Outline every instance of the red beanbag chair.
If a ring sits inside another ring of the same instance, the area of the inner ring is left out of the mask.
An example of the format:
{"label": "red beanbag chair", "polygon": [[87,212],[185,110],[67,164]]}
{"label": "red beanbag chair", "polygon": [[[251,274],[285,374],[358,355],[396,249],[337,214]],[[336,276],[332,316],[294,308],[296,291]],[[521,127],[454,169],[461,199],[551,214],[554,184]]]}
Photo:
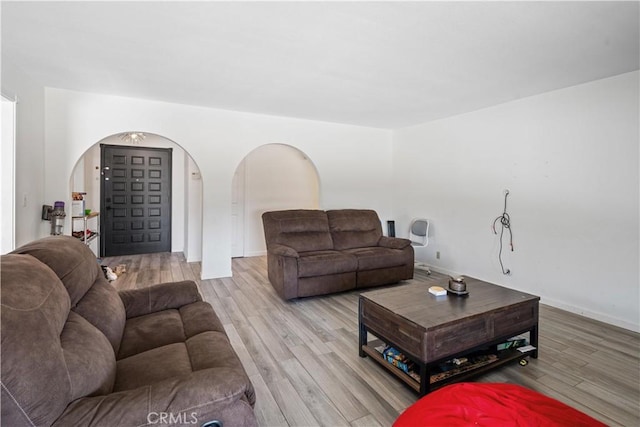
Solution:
{"label": "red beanbag chair", "polygon": [[570,426],[575,427],[606,426],[606,425],[563,403],[534,391],[515,384],[491,383],[459,383],[443,387],[425,396],[404,411],[392,426],[397,427],[444,426],[482,426],[493,427]]}

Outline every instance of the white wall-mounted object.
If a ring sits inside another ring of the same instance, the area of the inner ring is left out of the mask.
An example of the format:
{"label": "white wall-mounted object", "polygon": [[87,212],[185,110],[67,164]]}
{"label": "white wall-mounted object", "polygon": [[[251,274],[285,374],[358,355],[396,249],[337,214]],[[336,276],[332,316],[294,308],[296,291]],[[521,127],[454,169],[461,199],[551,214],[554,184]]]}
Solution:
{"label": "white wall-mounted object", "polygon": [[429,240],[429,220],[427,219],[420,218],[412,220],[409,230],[409,238],[413,247],[423,247],[428,246]]}

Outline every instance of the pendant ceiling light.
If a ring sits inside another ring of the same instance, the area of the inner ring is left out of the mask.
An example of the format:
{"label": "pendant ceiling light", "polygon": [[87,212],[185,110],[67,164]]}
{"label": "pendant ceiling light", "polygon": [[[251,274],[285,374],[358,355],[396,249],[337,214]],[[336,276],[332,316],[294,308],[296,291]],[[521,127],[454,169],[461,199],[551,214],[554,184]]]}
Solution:
{"label": "pendant ceiling light", "polygon": [[146,135],[142,132],[127,132],[119,135],[119,138],[123,141],[130,144],[140,144],[146,137]]}

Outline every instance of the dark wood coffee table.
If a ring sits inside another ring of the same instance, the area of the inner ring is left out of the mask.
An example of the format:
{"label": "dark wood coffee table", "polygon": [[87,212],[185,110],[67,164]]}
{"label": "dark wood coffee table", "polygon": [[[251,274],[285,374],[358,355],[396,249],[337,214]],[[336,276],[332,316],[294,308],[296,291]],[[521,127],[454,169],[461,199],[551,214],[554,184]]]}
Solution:
{"label": "dark wood coffee table", "polygon": [[[420,282],[362,293],[359,300],[359,353],[361,357],[369,356],[422,395],[451,382],[461,381],[501,365],[530,356],[537,358],[539,297],[471,278],[465,278],[469,295],[463,297],[451,295],[436,297],[427,291],[432,284],[448,288],[447,280],[437,283]],[[497,353],[498,358],[478,367],[443,378],[435,373],[439,371],[438,366],[445,361],[466,356],[506,341],[509,338],[529,332],[529,343],[537,349],[525,352],[510,350]],[[418,380],[386,361],[380,352],[373,348],[382,344],[380,340],[401,352],[412,360],[417,367]],[[368,342],[368,333],[379,339]]]}

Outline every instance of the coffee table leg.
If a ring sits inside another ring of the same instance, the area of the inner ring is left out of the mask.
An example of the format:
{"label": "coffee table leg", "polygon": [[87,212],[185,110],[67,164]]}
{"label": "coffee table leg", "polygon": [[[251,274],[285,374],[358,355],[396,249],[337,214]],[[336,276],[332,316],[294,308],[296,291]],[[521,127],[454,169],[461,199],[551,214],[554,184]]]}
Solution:
{"label": "coffee table leg", "polygon": [[367,341],[366,336],[367,338],[367,333],[366,328],[362,325],[360,325],[359,338],[359,355],[360,357],[364,357],[367,355],[366,354],[363,350],[363,346],[366,345]]}
{"label": "coffee table leg", "polygon": [[359,317],[358,321],[359,327],[359,357],[365,357],[366,353],[363,350],[363,346],[367,344],[367,331],[365,326],[362,321],[362,298],[359,301]]}
{"label": "coffee table leg", "polygon": [[536,348],[537,349],[530,354],[534,358],[538,358],[538,324],[537,324],[531,329],[530,334],[530,344]]}
{"label": "coffee table leg", "polygon": [[424,396],[430,392],[430,378],[429,371],[427,367],[427,364],[423,363],[419,363],[420,387],[420,391],[419,393],[420,397]]}

